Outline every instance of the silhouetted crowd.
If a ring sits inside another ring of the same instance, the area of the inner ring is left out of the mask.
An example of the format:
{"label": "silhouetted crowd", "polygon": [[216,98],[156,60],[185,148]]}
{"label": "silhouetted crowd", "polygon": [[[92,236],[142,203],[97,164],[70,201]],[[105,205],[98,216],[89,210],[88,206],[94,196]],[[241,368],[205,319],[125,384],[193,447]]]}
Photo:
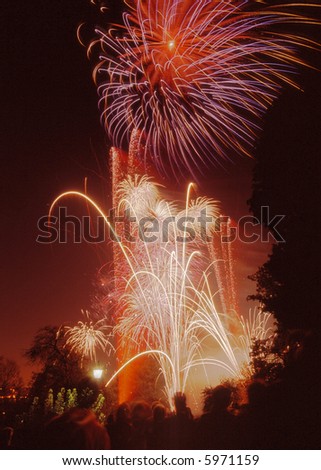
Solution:
{"label": "silhouetted crowd", "polygon": [[293,360],[289,361],[281,377],[268,385],[262,381],[252,381],[248,386],[246,392],[247,397],[240,401],[233,393],[232,388],[222,385],[206,390],[202,416],[194,418],[183,393],[177,393],[174,398],[174,410],[167,410],[162,403],[156,402],[150,405],[143,401],[121,404],[115,412],[108,416],[105,426],[98,422],[94,413],[86,408],[73,408],[61,415],[52,417],[43,426],[43,421],[19,430],[0,420],[0,449],[50,449],[75,450],[79,449],[96,450],[112,449],[119,450],[135,449],[139,450],[192,449],[230,450],[259,449],[321,449],[321,378],[318,368],[321,358],[314,341],[306,344],[302,351],[298,348]]}
{"label": "silhouetted crowd", "polygon": [[[109,449],[120,450],[135,449],[139,450],[190,449],[236,449],[300,449],[304,448],[320,449],[320,420],[318,415],[312,416],[304,405],[305,401],[295,408],[288,387],[284,390],[284,383],[267,386],[260,382],[252,382],[247,389],[248,401],[246,405],[237,406],[232,402],[233,396],[231,388],[221,385],[213,388],[206,396],[202,415],[195,419],[186,401],[186,396],[179,392],[174,397],[175,411],[168,411],[161,402],[156,402],[151,406],[143,401],[121,404],[114,414],[109,415],[105,426],[100,424],[91,410],[83,408],[74,408],[61,415],[51,418],[42,430],[39,445],[33,448],[72,450],[83,449],[90,450]],[[0,448],[10,448],[13,429],[3,427],[0,433]]]}
{"label": "silhouetted crowd", "polygon": [[315,415],[311,417],[311,411],[305,405],[305,399],[300,403],[294,403],[295,393],[289,396],[290,391],[283,383],[267,386],[260,382],[252,382],[247,389],[248,403],[239,407],[232,403],[232,390],[228,387],[221,385],[215,388],[207,395],[204,405],[203,414],[198,418],[194,419],[190,409],[187,405],[185,394],[177,393],[174,398],[175,406],[175,412],[167,412],[163,404],[155,403],[151,408],[144,402],[135,403],[132,407],[125,403],[119,406],[115,417],[110,416],[107,425],[107,429],[110,439],[111,449],[148,449],[152,450],[171,449],[217,449],[221,450],[228,449],[320,449],[321,440],[320,427],[320,416],[317,412],[318,406],[313,407]]}

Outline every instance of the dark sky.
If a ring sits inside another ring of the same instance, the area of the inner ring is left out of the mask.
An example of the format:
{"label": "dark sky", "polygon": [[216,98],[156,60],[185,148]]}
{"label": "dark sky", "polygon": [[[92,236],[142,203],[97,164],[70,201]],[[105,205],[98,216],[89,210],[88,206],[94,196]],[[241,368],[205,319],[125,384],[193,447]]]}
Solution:
{"label": "dark sky", "polygon": [[22,350],[29,346],[36,329],[46,324],[57,324],[77,317],[81,307],[88,305],[91,280],[97,266],[97,257],[91,248],[73,246],[54,248],[36,245],[37,219],[48,212],[48,205],[56,195],[66,188],[82,188],[85,176],[92,177],[93,191],[100,194],[105,181],[95,175],[107,178],[107,167],[105,160],[107,148],[99,121],[96,91],[91,78],[91,66],[86,58],[86,50],[77,42],[76,33],[78,25],[86,20],[90,26],[97,11],[88,1],[71,0],[33,1],[8,1],[1,4],[1,44],[4,48],[4,56],[1,62],[1,74],[4,79],[3,98],[1,102],[1,141],[1,164],[2,225],[1,236],[2,257],[1,268],[1,311],[0,354],[19,360]]}
{"label": "dark sky", "polygon": [[[1,0],[1,33],[0,45],[4,53],[1,60],[1,163],[1,291],[0,354],[17,361],[22,368],[24,377],[28,377],[31,368],[25,368],[21,354],[30,344],[37,329],[47,324],[59,325],[64,322],[79,320],[80,309],[90,306],[93,279],[97,270],[108,258],[107,253],[85,245],[43,246],[36,243],[38,218],[47,214],[50,203],[60,192],[69,189],[83,189],[84,177],[88,177],[89,191],[106,208],[110,203],[107,157],[109,144],[100,125],[96,91],[91,76],[93,64],[86,59],[86,50],[77,42],[76,31],[79,24],[86,21],[83,33],[87,41],[93,36],[93,27],[98,21],[100,25],[106,24],[109,17],[99,15],[99,9],[90,4],[89,0],[31,0],[25,1]],[[223,210],[235,219],[247,213],[246,201],[250,196],[253,161],[245,159],[227,168],[225,172],[212,170],[199,192],[221,200]],[[255,271],[265,258],[268,247],[256,245],[237,252],[238,264],[237,270],[242,304],[245,308],[245,297],[254,286],[246,278]],[[118,16],[114,7],[112,21]],[[169,187],[175,187],[174,182],[168,181]]]}

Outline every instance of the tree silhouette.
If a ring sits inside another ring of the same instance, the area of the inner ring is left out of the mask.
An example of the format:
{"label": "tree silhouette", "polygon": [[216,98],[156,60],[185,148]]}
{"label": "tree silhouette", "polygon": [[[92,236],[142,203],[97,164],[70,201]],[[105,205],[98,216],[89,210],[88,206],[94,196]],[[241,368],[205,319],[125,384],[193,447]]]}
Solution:
{"label": "tree silhouette", "polygon": [[11,391],[14,390],[18,393],[22,386],[22,380],[20,375],[20,371],[16,363],[13,361],[3,357],[4,356],[0,356],[0,395],[6,396],[11,394]]}
{"label": "tree silhouette", "polygon": [[49,388],[56,392],[63,387],[72,389],[78,385],[85,377],[85,373],[80,366],[80,359],[78,355],[70,351],[70,349],[66,344],[63,333],[57,326],[45,326],[37,332],[30,348],[26,350],[24,355],[30,362],[41,366],[41,371],[33,376],[31,395],[41,397],[42,400],[47,396]]}
{"label": "tree silhouette", "polygon": [[252,196],[249,202],[250,208],[256,217],[261,218],[261,206],[268,206],[270,211],[269,220],[266,216],[261,222],[269,228],[271,219],[277,215],[285,215],[284,219],[276,228],[286,242],[274,244],[268,260],[251,278],[257,282],[257,293],[249,298],[260,301],[265,310],[273,313],[284,328],[299,328],[317,330],[320,326],[320,307],[319,303],[320,281],[319,271],[320,237],[317,224],[319,204],[319,155],[321,146],[320,133],[321,111],[320,77],[316,72],[307,71],[303,78],[304,93],[300,90],[288,90],[269,114],[264,132],[256,152],[257,163],[254,170]]}

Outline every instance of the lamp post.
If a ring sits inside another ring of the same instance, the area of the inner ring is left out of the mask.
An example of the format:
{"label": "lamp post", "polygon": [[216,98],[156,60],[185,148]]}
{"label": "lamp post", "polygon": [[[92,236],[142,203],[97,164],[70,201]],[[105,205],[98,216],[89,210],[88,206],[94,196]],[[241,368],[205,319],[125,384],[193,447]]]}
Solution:
{"label": "lamp post", "polygon": [[96,380],[100,380],[102,377],[103,373],[103,369],[97,367],[93,369],[93,376]]}

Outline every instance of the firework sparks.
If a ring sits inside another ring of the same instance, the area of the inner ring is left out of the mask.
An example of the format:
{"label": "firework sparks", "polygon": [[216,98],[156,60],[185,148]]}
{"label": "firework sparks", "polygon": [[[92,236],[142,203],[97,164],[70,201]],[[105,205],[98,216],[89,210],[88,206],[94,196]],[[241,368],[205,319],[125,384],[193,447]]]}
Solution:
{"label": "firework sparks", "polygon": [[[115,277],[116,323],[113,332],[119,340],[118,345],[122,360],[119,368],[108,382],[108,384],[133,362],[143,356],[152,355],[157,362],[165,383],[164,392],[170,406],[175,392],[185,390],[189,387],[190,373],[193,368],[200,367],[204,370],[204,383],[207,383],[207,367],[218,367],[228,376],[239,377],[244,361],[248,361],[253,337],[260,339],[265,338],[269,332],[268,317],[262,313],[251,315],[248,321],[243,320],[227,300],[218,308],[220,296],[227,299],[231,295],[220,290],[234,290],[233,262],[230,251],[226,260],[217,258],[210,242],[204,243],[202,236],[215,235],[215,221],[219,213],[216,202],[207,198],[191,199],[192,185],[188,187],[185,208],[167,201],[161,195],[160,187],[146,176],[130,175],[119,183],[117,193],[119,215],[129,209],[136,217],[131,234],[135,242],[122,241],[97,203],[85,194],[73,191],[64,193],[55,200],[50,210],[63,198],[69,196],[79,197],[92,206],[102,215],[111,230],[118,239]],[[105,350],[109,344],[105,319],[95,321],[87,314],[87,321],[67,330],[68,344],[85,356],[95,359],[97,348]],[[169,231],[167,242],[160,239],[150,242],[141,237],[139,217],[152,215],[159,223],[169,218],[176,220]],[[191,223],[195,233],[194,239],[186,243],[187,225],[180,229],[178,221],[183,217],[195,221],[205,207],[213,219],[206,234],[201,233],[202,227]],[[220,263],[227,264],[226,268],[218,270],[214,267]],[[217,277],[231,277],[228,281]],[[212,354],[206,353],[209,348]]]}
{"label": "firework sparks", "polygon": [[75,327],[65,327],[67,340],[66,339],[66,344],[71,347],[71,351],[74,351],[80,354],[82,358],[90,358],[93,362],[97,360],[96,354],[98,349],[100,349],[106,353],[109,348],[109,352],[115,348],[113,346],[109,340],[110,334],[107,333],[110,327],[105,324],[105,319],[99,319],[95,321],[87,310],[85,311],[82,310],[82,313],[85,318],[85,321],[79,321]]}
{"label": "firework sparks", "polygon": [[204,198],[190,199],[191,185],[188,190],[185,209],[180,209],[160,198],[156,185],[146,178],[137,176],[133,178],[129,177],[119,185],[119,193],[121,204],[136,215],[154,215],[160,222],[168,217],[177,221],[171,225],[166,241],[147,243],[137,238],[138,227],[134,228],[132,234],[136,233],[136,243],[129,248],[132,264],[135,268],[135,272],[127,278],[121,311],[115,330],[122,339],[121,347],[131,363],[134,357],[140,357],[141,351],[150,351],[157,361],[165,381],[165,394],[169,403],[177,390],[185,390],[190,370],[196,363],[196,357],[201,358],[201,342],[197,335],[196,328],[190,328],[195,316],[196,296],[204,269],[209,268],[204,255],[207,248],[201,237],[200,228],[191,223],[197,237],[191,243],[177,242],[178,238],[186,236],[186,229],[178,230],[178,220],[183,218],[196,221],[204,207],[213,218],[211,230],[214,226],[218,211],[214,201]]}
{"label": "firework sparks", "polygon": [[258,340],[264,341],[269,339],[273,340],[273,336],[275,332],[275,320],[272,314],[262,311],[261,308],[257,308],[250,310],[247,320],[242,315],[240,319],[243,332],[238,338],[238,342],[240,346],[240,351],[242,352],[244,359],[244,363],[249,364],[250,360],[250,353],[253,341]]}
{"label": "firework sparks", "polygon": [[101,98],[102,119],[114,145],[121,149],[127,148],[133,131],[141,130],[139,137],[144,159],[152,158],[159,171],[166,172],[169,166],[175,174],[185,168],[192,175],[198,174],[202,166],[215,162],[220,165],[231,155],[248,153],[255,140],[261,118],[278,94],[283,84],[295,85],[291,77],[297,65],[302,63],[295,53],[299,46],[314,47],[313,41],[290,34],[284,34],[275,26],[299,23],[312,24],[317,21],[297,15],[291,6],[268,7],[261,4],[253,6],[246,0],[233,1],[227,0],[133,0],[129,5],[129,12],[123,14],[123,26],[117,25],[108,31],[97,30],[101,47],[100,61],[94,72]]}

